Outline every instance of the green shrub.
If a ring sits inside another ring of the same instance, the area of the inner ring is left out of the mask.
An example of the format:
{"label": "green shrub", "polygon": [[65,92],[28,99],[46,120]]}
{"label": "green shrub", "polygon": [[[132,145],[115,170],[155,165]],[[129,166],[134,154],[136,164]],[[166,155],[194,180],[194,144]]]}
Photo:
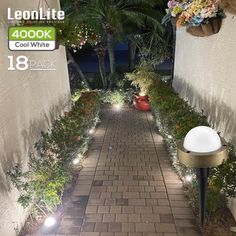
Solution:
{"label": "green shrub", "polygon": [[[182,178],[190,173],[196,174],[194,169],[188,169],[179,163],[177,156],[176,145],[177,141],[184,138],[188,132],[188,131],[197,126],[209,126],[206,116],[197,112],[187,104],[187,102],[180,98],[176,92],[172,89],[171,84],[161,81],[154,81],[149,90],[150,103],[159,130],[163,136],[169,150],[174,166],[179,174]],[[218,167],[210,170],[209,183],[208,212],[211,213],[215,211],[219,208],[226,205],[226,197],[235,197],[236,191],[236,159],[235,152],[231,144],[230,146],[229,159],[224,163]],[[196,206],[198,202],[197,195],[198,190],[196,187],[196,183],[188,184],[188,195],[193,206]]]}
{"label": "green shrub", "polygon": [[74,158],[81,158],[87,149],[90,138],[88,131],[98,123],[98,118],[100,107],[100,102],[98,94],[92,91],[93,92],[83,92],[78,100],[75,104],[70,112],[66,113],[64,117],[61,117],[53,123],[52,128],[46,133],[42,133],[42,137],[35,145],[36,151],[31,156],[29,162],[29,171],[23,171],[20,163],[16,163],[15,167],[7,172],[12,184],[21,192],[18,201],[24,208],[32,205],[32,215],[36,217],[42,213],[46,214],[54,211],[61,202],[65,186],[71,179],[72,175],[72,167],[71,163]]}
{"label": "green shrub", "polygon": [[152,66],[144,62],[142,62],[142,63],[138,65],[134,71],[130,73],[126,73],[125,75],[126,79],[133,82],[131,84],[133,85],[140,90],[140,93],[146,95],[149,90],[149,89],[151,86],[155,81],[160,79],[160,76],[154,71]]}
{"label": "green shrub", "polygon": [[101,101],[105,104],[115,105],[117,104],[121,105],[121,106],[125,104],[126,96],[125,92],[122,90],[118,90],[110,91],[112,90],[108,90],[106,91],[101,91]]}
{"label": "green shrub", "polygon": [[81,95],[82,92],[83,91],[79,89],[75,91],[71,98],[74,103],[78,101]]}

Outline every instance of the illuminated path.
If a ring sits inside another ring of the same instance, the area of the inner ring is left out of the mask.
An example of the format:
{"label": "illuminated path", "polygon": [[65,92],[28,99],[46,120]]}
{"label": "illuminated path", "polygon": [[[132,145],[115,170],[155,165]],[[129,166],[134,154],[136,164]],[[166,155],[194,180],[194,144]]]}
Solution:
{"label": "illuminated path", "polygon": [[131,109],[126,109],[119,111],[103,110],[102,122],[94,135],[93,142],[88,153],[88,158],[84,160],[83,165],[84,167],[80,173],[78,180],[70,201],[65,207],[64,215],[56,235],[71,236],[183,236],[197,236],[201,235],[195,223],[195,219],[191,209],[188,204],[183,192],[181,182],[171,168],[171,166],[165,146],[160,135],[155,132],[151,114],[141,112]]}

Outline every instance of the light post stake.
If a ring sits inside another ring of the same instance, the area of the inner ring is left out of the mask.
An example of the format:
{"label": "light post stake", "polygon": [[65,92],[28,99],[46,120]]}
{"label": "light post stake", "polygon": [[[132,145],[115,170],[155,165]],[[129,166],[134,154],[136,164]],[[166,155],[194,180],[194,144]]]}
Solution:
{"label": "light post stake", "polygon": [[187,167],[193,168],[197,169],[198,173],[199,187],[199,217],[201,226],[204,226],[205,221],[206,203],[208,177],[209,173],[209,169],[221,165],[224,161],[228,159],[228,154],[226,142],[221,138],[218,135],[215,131],[208,127],[203,126],[199,126],[189,131],[184,140],[180,141],[177,145],[177,152],[180,162]]}
{"label": "light post stake", "polygon": [[208,178],[209,170],[208,168],[200,168],[198,169],[199,175],[199,205],[200,209],[199,210],[200,222],[202,226],[204,225],[205,217],[206,207],[207,189]]}

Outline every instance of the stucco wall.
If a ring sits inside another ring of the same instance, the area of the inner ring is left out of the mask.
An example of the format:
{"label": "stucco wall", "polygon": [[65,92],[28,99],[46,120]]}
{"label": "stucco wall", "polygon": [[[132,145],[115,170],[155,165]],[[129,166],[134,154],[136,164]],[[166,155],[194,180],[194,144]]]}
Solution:
{"label": "stucco wall", "polygon": [[[6,178],[6,172],[12,167],[14,162],[21,162],[26,166],[28,157],[27,153],[39,136],[41,131],[49,127],[52,120],[61,113],[65,106],[69,104],[69,99],[70,95],[65,50],[63,47],[53,52],[17,52],[9,51],[7,47],[7,31],[10,24],[7,20],[7,7],[12,7],[12,9],[28,10],[37,9],[38,0],[1,0],[0,5],[0,100],[0,193],[0,236],[15,236],[16,230],[20,228],[26,214],[16,201],[18,195],[14,189],[10,189],[10,185]],[[15,56],[24,55],[28,56],[32,60],[56,60],[56,71],[8,71],[8,56]],[[48,1],[51,8],[59,8],[59,2],[55,0]]]}
{"label": "stucco wall", "polygon": [[[218,132],[219,130],[222,136],[236,144],[236,17],[228,13],[226,18],[223,22],[222,28],[218,34],[209,37],[201,38],[192,36],[185,31],[185,29],[178,29],[177,34],[175,66],[173,86],[178,93],[184,98],[189,101],[191,105],[196,107],[199,111],[203,110],[208,117],[210,122]],[[236,200],[230,202],[230,207],[235,217],[236,217]]]}

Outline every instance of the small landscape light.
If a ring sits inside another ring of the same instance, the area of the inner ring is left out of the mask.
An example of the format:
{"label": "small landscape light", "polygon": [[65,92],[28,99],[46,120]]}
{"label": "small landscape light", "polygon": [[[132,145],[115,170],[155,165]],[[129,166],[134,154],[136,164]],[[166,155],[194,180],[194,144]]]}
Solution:
{"label": "small landscape light", "polygon": [[75,158],[73,161],[74,166],[75,165],[79,164],[80,161],[79,158]]}
{"label": "small landscape light", "polygon": [[56,223],[56,219],[54,217],[50,216],[49,218],[48,216],[44,222],[44,225],[47,227],[51,227],[55,225]]}
{"label": "small landscape light", "polygon": [[113,106],[115,110],[120,111],[121,109],[121,105],[119,104],[114,104]]}
{"label": "small landscape light", "polygon": [[93,128],[89,130],[89,134],[93,134],[95,131],[95,129]]}
{"label": "small landscape light", "polygon": [[193,178],[193,176],[191,175],[186,175],[185,178],[186,182],[192,182]]}
{"label": "small landscape light", "polygon": [[[199,126],[190,130],[187,134],[184,140],[180,141],[177,146],[178,148],[178,153],[179,161],[187,167],[196,168],[198,172],[199,178],[200,212],[200,221],[203,226],[204,224],[206,205],[207,180],[208,177],[209,168],[216,167],[223,163],[228,158],[228,154],[226,142],[221,138],[219,136],[214,130],[209,127],[203,126]],[[187,175],[186,178],[187,181]]]}
{"label": "small landscape light", "polygon": [[141,92],[140,91],[139,96],[145,96],[147,95],[143,92]]}

